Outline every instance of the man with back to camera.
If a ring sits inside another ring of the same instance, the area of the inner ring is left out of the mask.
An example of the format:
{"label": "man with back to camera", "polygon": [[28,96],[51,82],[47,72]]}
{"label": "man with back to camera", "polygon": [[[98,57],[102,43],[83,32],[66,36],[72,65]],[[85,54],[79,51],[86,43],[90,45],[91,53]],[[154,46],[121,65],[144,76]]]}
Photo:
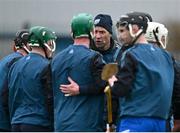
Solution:
{"label": "man with back to camera", "polygon": [[30,29],[29,37],[28,41],[31,49],[31,52],[27,55],[18,60],[16,63],[11,66],[8,77],[9,97],[9,106],[11,123],[12,127],[12,131],[17,132],[48,132],[53,131],[53,122],[51,119],[53,116],[51,111],[52,104],[52,98],[51,75],[51,71],[49,61],[48,59],[52,58],[52,55],[55,50],[55,42],[56,36],[54,32],[48,28],[40,26],[35,26]]}
{"label": "man with back to camera", "polygon": [[19,30],[16,34],[13,44],[13,48],[14,52],[8,55],[2,59],[1,58],[0,65],[0,75],[1,79],[0,84],[0,93],[1,97],[0,104],[0,132],[3,131],[1,132],[7,131],[11,131],[9,116],[8,101],[8,83],[7,79],[10,67],[14,63],[23,56],[30,52],[29,51],[27,47],[28,39],[29,35],[29,31],[25,29]]}
{"label": "man with back to camera", "polygon": [[[176,60],[175,60],[173,56],[172,56],[174,63],[174,69],[175,73],[174,82],[173,90],[172,103],[172,110],[170,111],[170,115],[167,121],[167,131],[180,131],[180,113],[179,109],[180,105],[180,84],[179,80],[180,74],[180,63]],[[165,50],[166,49],[168,34],[168,30],[163,24],[156,22],[148,22],[148,26],[146,34],[145,33],[146,38],[149,43],[152,43]],[[173,121],[174,119],[174,123]]]}
{"label": "man with back to camera", "polygon": [[[85,13],[80,13],[72,18],[71,24],[72,36],[74,40],[74,44],[68,47],[62,51],[57,54],[52,61],[52,73],[54,96],[54,105],[55,110],[54,114],[55,122],[55,131],[59,131],[64,132],[68,131],[81,132],[86,132],[84,131],[92,132],[103,131],[103,112],[104,106],[102,106],[104,101],[104,95],[103,91],[106,85],[106,82],[101,80],[101,75],[102,69],[105,63],[104,62],[101,55],[99,53],[89,49],[92,38],[94,28],[93,27],[93,20],[92,15]],[[70,85],[65,86],[73,81],[74,80],[80,87],[74,89],[79,89],[77,90],[69,91],[68,87],[72,89]],[[59,91],[59,86],[61,87]]]}
{"label": "man with back to camera", "polygon": [[[112,37],[112,32],[113,34],[112,27],[113,23],[112,22],[111,16],[107,14],[98,14],[94,19],[94,27],[95,25],[94,34],[94,42],[92,41],[91,45],[90,43],[90,48],[101,53],[103,56],[104,61],[106,61],[106,63],[112,63],[116,61],[116,58],[120,50],[120,46],[121,47]],[[118,105],[118,100],[114,97],[112,97],[113,115],[113,123],[111,123],[113,127],[111,128],[115,128],[114,126],[116,125]],[[70,90],[69,91],[77,90],[78,92],[75,93],[79,93],[79,89],[71,89],[74,88],[79,88],[79,85],[75,82],[72,80],[71,84],[67,85],[63,85],[67,87],[65,88]],[[107,108],[105,105],[104,110],[104,130],[106,130],[107,116]],[[106,99],[105,97],[105,101],[106,103]]]}

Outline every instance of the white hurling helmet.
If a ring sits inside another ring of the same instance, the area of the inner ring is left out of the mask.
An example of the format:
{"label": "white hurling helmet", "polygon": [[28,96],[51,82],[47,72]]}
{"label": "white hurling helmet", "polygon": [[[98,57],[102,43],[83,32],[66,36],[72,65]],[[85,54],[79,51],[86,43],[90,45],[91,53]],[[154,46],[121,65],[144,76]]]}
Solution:
{"label": "white hurling helmet", "polygon": [[153,43],[159,43],[162,48],[165,49],[166,49],[167,40],[168,32],[167,28],[162,24],[157,22],[148,22],[148,26],[145,36],[148,42],[153,42],[151,43],[155,42]]}

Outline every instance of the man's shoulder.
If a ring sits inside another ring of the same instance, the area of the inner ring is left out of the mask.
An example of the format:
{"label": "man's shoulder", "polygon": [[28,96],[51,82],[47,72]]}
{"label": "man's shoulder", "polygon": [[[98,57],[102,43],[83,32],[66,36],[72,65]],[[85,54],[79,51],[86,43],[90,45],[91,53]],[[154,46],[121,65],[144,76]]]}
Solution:
{"label": "man's shoulder", "polygon": [[14,59],[15,58],[22,57],[22,55],[16,52],[14,52],[6,56],[1,59],[1,63],[3,61],[9,61]]}
{"label": "man's shoulder", "polygon": [[9,67],[15,62],[21,58],[24,57],[20,54],[15,52],[13,53],[12,53],[6,56],[2,59],[1,60],[0,62],[2,66],[3,64],[6,65],[8,67]]}

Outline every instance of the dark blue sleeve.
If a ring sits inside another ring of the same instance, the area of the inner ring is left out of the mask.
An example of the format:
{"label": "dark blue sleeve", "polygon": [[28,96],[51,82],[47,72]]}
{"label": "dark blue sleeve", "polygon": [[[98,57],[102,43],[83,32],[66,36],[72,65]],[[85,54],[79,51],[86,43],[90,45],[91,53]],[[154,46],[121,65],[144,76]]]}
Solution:
{"label": "dark blue sleeve", "polygon": [[180,62],[174,61],[174,69],[175,73],[174,82],[173,94],[172,101],[173,111],[174,119],[180,119]]}
{"label": "dark blue sleeve", "polygon": [[110,88],[112,88],[112,94],[115,96],[121,97],[126,96],[130,93],[131,90],[130,89],[131,86],[135,77],[137,62],[135,58],[129,53],[126,53],[125,58],[124,56],[123,62],[119,62],[122,63],[117,66],[119,66],[119,70],[116,76],[118,80],[119,81],[114,82],[114,85]]}
{"label": "dark blue sleeve", "polygon": [[90,68],[93,78],[93,80],[94,84],[88,85],[80,86],[80,94],[96,94],[103,93],[105,86],[106,88],[107,82],[101,79],[101,75],[103,67],[104,67],[105,63],[102,57],[99,53],[96,53],[91,59],[90,64]]}
{"label": "dark blue sleeve", "polygon": [[[4,80],[2,93],[1,97],[2,95],[2,103],[6,113],[9,113],[8,100],[9,95],[8,82],[7,76],[8,77],[7,75]],[[18,57],[12,58],[12,60],[8,62],[7,63],[8,70],[6,74],[8,75],[10,68],[15,62],[19,60],[22,56]]]}
{"label": "dark blue sleeve", "polygon": [[47,65],[44,69],[42,73],[41,81],[43,85],[44,89],[44,91],[46,102],[45,100],[46,106],[49,114],[49,118],[53,129],[53,123],[54,119],[53,115],[54,117],[53,113],[54,115],[53,111],[54,107],[53,106],[53,95],[52,82],[52,78],[51,65],[49,65],[51,64]]}

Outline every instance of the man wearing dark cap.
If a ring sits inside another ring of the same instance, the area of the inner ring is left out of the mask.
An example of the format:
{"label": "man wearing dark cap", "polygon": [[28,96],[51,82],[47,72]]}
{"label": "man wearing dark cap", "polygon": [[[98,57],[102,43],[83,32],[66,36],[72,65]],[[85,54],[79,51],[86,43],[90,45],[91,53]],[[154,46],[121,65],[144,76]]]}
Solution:
{"label": "man wearing dark cap", "polygon": [[9,70],[12,64],[23,56],[27,54],[28,50],[26,46],[26,45],[28,41],[29,32],[26,30],[21,30],[16,33],[16,37],[15,37],[13,45],[14,49],[14,53],[10,54],[2,59],[0,62],[0,78],[1,76],[0,85],[0,120],[0,132],[7,131],[11,131],[10,124],[9,116],[8,112],[8,89],[7,78]]}
{"label": "man wearing dark cap", "polygon": [[94,19],[95,32],[94,35],[95,37],[94,42],[95,40],[94,46],[92,43],[92,49],[93,49],[100,52],[103,56],[103,59],[107,62],[105,63],[115,62],[116,58],[116,54],[118,53],[120,49],[120,45],[114,40],[113,41],[112,34],[112,27],[113,23],[111,18],[112,17],[106,14],[98,14]]}
{"label": "man wearing dark cap", "polygon": [[[120,51],[120,47],[121,47],[114,39],[113,41],[112,34],[112,27],[113,23],[110,15],[104,14],[99,14],[94,18],[95,32],[94,34],[95,38],[95,43],[93,47],[92,45],[92,49],[93,49],[100,52],[103,56],[103,58],[106,62],[107,63],[111,63],[116,62],[116,60],[117,56]],[[112,117],[113,115],[113,122],[112,127],[113,129],[116,124],[118,113],[118,100],[113,94],[112,99],[112,104],[113,112]],[[105,104],[104,109],[104,122],[107,123],[107,107]],[[106,102],[106,97],[105,100]]]}

